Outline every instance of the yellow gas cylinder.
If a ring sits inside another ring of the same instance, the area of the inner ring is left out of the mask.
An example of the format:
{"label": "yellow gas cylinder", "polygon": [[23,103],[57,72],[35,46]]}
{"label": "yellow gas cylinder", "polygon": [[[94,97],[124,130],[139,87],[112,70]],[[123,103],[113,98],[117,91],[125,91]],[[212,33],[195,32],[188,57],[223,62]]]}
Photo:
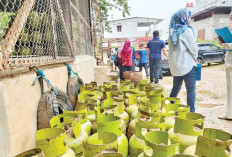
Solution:
{"label": "yellow gas cylinder", "polygon": [[103,137],[105,136],[105,132],[111,132],[117,135],[118,139],[118,152],[122,154],[123,154],[124,157],[127,157],[128,153],[128,141],[125,135],[121,131],[119,126],[121,122],[121,118],[119,117],[114,116],[114,114],[109,114],[107,115],[103,115],[98,117],[97,120],[97,124],[98,132],[89,137],[88,141],[86,142],[89,144],[101,144],[102,142]]}
{"label": "yellow gas cylinder", "polygon": [[151,95],[160,93],[162,98],[163,96],[163,92],[164,88],[162,86],[158,85],[151,84],[147,84],[145,87],[145,93],[146,91],[147,95]]}
{"label": "yellow gas cylinder", "polygon": [[[124,122],[128,122],[129,121],[129,117],[127,113],[124,111],[124,107],[123,103],[116,102],[113,101],[116,101],[112,98],[109,98],[105,100],[103,106],[99,106],[95,108],[96,117],[100,117],[108,114],[112,114],[121,118],[120,129],[122,132],[122,133],[126,134],[127,124]],[[97,132],[97,123],[94,123],[92,128],[93,128],[92,132],[95,133]],[[121,100],[119,101],[121,102]]]}
{"label": "yellow gas cylinder", "polygon": [[146,80],[142,80],[138,82],[137,83],[137,89],[140,91],[145,91],[145,88],[148,83],[148,81]]}
{"label": "yellow gas cylinder", "polygon": [[91,90],[93,87],[94,86],[90,83],[86,83],[85,86],[85,90]]}
{"label": "yellow gas cylinder", "polygon": [[107,98],[118,98],[123,99],[123,92],[117,91],[108,91],[107,93],[106,91]]}
{"label": "yellow gas cylinder", "polygon": [[162,117],[166,118],[165,119],[166,129],[167,131],[172,128],[173,128],[175,123],[175,119],[176,117],[185,118],[186,113],[190,112],[190,108],[189,106],[180,104],[180,100],[179,98],[169,97],[164,97],[162,101]]}
{"label": "yellow gas cylinder", "polygon": [[130,89],[134,89],[134,84],[129,81],[131,80],[125,80],[127,81],[120,82],[119,91],[122,92],[129,91]]}
{"label": "yellow gas cylinder", "polygon": [[150,121],[145,121],[138,119],[136,119],[135,133],[136,134],[132,136],[129,141],[129,151],[130,157],[136,157],[142,152],[145,147],[145,139],[144,137],[146,133],[152,130],[165,130],[165,127],[164,120],[158,123],[153,120],[153,119]]}
{"label": "yellow gas cylinder", "polygon": [[229,148],[231,146],[232,142],[232,136],[231,134],[221,130],[207,128],[205,129],[204,130],[203,135],[204,136],[200,135],[197,140],[197,144],[189,147],[184,151],[184,154],[192,155],[196,156],[213,157],[230,157],[231,152]]}
{"label": "yellow gas cylinder", "polygon": [[131,93],[131,91],[129,89],[128,91],[124,91],[123,94],[125,107],[128,107],[129,105],[129,97]]}
{"label": "yellow gas cylinder", "polygon": [[93,81],[89,83],[92,84],[92,87],[97,87],[98,85],[96,81]]}
{"label": "yellow gas cylinder", "polygon": [[[151,118],[155,122],[159,122],[161,117],[161,112],[159,108],[159,105],[153,104],[149,104],[146,102],[141,101],[139,107],[138,111],[136,113],[137,113],[136,116],[137,118],[145,121]],[[130,139],[130,138],[133,134],[134,136],[135,130],[136,119],[133,119],[130,123],[128,127],[127,134],[128,139]],[[136,112],[132,113],[134,114]]]}
{"label": "yellow gas cylinder", "polygon": [[204,116],[200,114],[196,113],[189,113],[191,112],[187,113],[185,119],[184,119],[177,117],[176,118],[174,128],[170,129],[168,132],[171,142],[180,144],[180,151],[181,153],[188,147],[192,145],[195,145],[197,141],[197,138],[198,136],[203,134],[203,128]]}
{"label": "yellow gas cylinder", "polygon": [[180,144],[176,143],[171,144],[168,137],[168,133],[164,131],[154,131],[146,133],[145,138],[146,145],[144,149],[144,152],[139,155],[139,157],[168,157],[171,155],[178,154],[179,152],[179,145]]}
{"label": "yellow gas cylinder", "polygon": [[87,107],[87,119],[92,123],[96,121],[95,113],[94,111],[94,107],[100,105],[100,101],[98,99],[98,93],[95,91],[90,91],[84,90],[86,91],[82,91],[79,95],[78,93],[78,99],[76,107],[76,111],[82,110],[84,109],[83,106]]}
{"label": "yellow gas cylinder", "polygon": [[[180,100],[179,98],[171,97],[163,97],[162,100],[162,117],[170,117],[170,115],[175,115],[175,111],[174,109],[175,109],[177,110],[179,103],[180,105]],[[172,111],[173,110],[169,110],[169,108],[166,109],[166,107],[169,105],[171,105],[174,104],[173,106],[170,106],[170,109],[172,109],[174,110]]]}
{"label": "yellow gas cylinder", "polygon": [[125,109],[124,101],[123,98],[119,97],[120,98],[115,97],[114,98],[110,98],[104,101],[104,106],[117,106],[114,109],[114,115],[119,117],[125,122],[126,126],[128,126],[129,120],[129,114],[128,116],[127,112],[124,111]]}
{"label": "yellow gas cylinder", "polygon": [[34,149],[30,150],[29,150],[25,152],[19,154],[14,157],[43,157],[44,155],[43,151],[41,149],[37,148]]}
{"label": "yellow gas cylinder", "polygon": [[177,154],[168,156],[169,157],[194,157],[196,156],[182,154]]}
{"label": "yellow gas cylinder", "polygon": [[[147,107],[153,108],[151,107],[154,106],[160,110],[161,110],[161,95],[160,91],[153,91],[152,93],[151,91],[149,95],[147,95],[147,101],[146,98],[143,98],[139,99],[138,103],[140,107],[140,105],[146,106],[146,104],[147,104],[151,105]],[[133,112],[131,116],[131,120],[135,119],[137,117],[138,111],[139,110],[137,110]]]}
{"label": "yellow gas cylinder", "polygon": [[65,145],[64,140],[66,134],[64,129],[56,128],[48,128],[46,129],[38,130],[36,133],[36,146],[41,149],[42,149],[44,153],[44,157],[75,157],[75,154],[72,149],[69,148]]}
{"label": "yellow gas cylinder", "polygon": [[78,114],[82,116],[80,121],[81,123],[81,128],[86,131],[86,132],[89,136],[91,134],[92,124],[87,118],[87,108],[85,108],[85,109],[77,111],[72,112],[74,111],[63,111],[63,113],[74,113]]}
{"label": "yellow gas cylinder", "polygon": [[130,118],[132,118],[132,114],[133,112],[138,110],[138,106],[140,101],[146,101],[147,99],[146,92],[139,92],[136,94],[131,94],[129,97],[129,105],[125,110],[128,114]]}
{"label": "yellow gas cylinder", "polygon": [[116,153],[112,151],[103,151],[102,153],[95,156],[96,157],[123,157],[123,155],[119,153]]}
{"label": "yellow gas cylinder", "polygon": [[93,157],[101,153],[105,150],[110,151],[118,152],[118,139],[117,135],[111,132],[104,132],[104,136],[102,136],[102,139],[95,139],[97,140],[90,142],[92,143],[84,142],[83,143],[83,157]]}
{"label": "yellow gas cylinder", "polygon": [[178,117],[184,119],[185,119],[186,113],[190,112],[190,107],[188,105],[176,104],[167,104],[166,107],[166,116],[165,120],[166,128],[167,131],[172,128],[174,127],[175,122],[175,118]]}
{"label": "yellow gas cylinder", "polygon": [[68,147],[72,149],[76,155],[76,157],[79,156],[81,156],[83,151],[82,146],[82,141],[86,141],[88,137],[88,135],[85,130],[81,129],[81,122],[80,122],[84,114],[83,115],[79,113],[78,114],[74,111],[70,111],[54,117],[50,120],[50,124],[52,128],[63,128],[66,130],[66,134],[67,134],[64,140]]}

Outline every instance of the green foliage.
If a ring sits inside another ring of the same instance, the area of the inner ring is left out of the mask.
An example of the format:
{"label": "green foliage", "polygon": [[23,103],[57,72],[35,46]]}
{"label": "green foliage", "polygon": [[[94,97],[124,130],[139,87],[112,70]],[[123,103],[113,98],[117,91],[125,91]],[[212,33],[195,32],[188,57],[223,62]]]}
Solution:
{"label": "green foliage", "polygon": [[198,38],[196,42],[199,43],[210,43],[216,45],[218,47],[222,48],[222,47],[219,43],[218,41],[214,40],[215,41],[206,40],[202,40]]}
{"label": "green foliage", "polygon": [[109,16],[109,11],[113,9],[116,9],[122,12],[123,17],[127,16],[125,15],[130,15],[129,11],[128,0],[96,0],[96,1],[100,7],[100,22],[105,22],[105,28],[107,31],[111,31],[111,28],[109,26],[109,22],[107,21]]}

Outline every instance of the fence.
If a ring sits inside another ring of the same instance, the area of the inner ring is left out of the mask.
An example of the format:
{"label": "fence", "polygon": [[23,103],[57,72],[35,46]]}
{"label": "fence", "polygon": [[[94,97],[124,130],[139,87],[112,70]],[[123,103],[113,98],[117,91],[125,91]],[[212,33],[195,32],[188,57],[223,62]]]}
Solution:
{"label": "fence", "polygon": [[60,62],[65,62],[74,60],[74,56],[82,54],[87,54],[92,55],[92,53],[90,23],[90,4],[88,0],[1,0],[0,5],[0,71],[7,69],[15,69],[15,68],[32,66],[48,64],[52,64]]}

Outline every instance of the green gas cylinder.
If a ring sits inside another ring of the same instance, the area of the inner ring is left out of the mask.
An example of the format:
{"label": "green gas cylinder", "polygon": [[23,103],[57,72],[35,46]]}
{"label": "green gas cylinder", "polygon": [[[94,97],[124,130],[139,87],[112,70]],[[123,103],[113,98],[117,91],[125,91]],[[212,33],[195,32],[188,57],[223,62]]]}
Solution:
{"label": "green gas cylinder", "polygon": [[43,151],[41,149],[37,148],[34,149],[30,150],[29,150],[25,152],[19,154],[14,157],[43,157],[44,155]]}
{"label": "green gas cylinder", "polygon": [[70,111],[54,117],[50,120],[50,124],[52,128],[65,128],[67,134],[64,140],[68,147],[72,149],[76,155],[77,156],[81,156],[82,154],[83,149],[82,148],[82,141],[86,141],[88,137],[88,135],[85,130],[81,129],[81,123],[82,115],[80,114],[75,113],[75,111]]}
{"label": "green gas cylinder", "polygon": [[142,101],[146,101],[147,99],[146,93],[144,92],[139,92],[136,94],[131,94],[129,97],[129,105],[125,110],[129,115],[130,119],[132,114],[132,113],[137,110],[138,110],[138,106],[141,100]]}
{"label": "green gas cylinder", "polygon": [[123,157],[123,155],[119,153],[105,153],[97,155],[94,157]]}
{"label": "green gas cylinder", "polygon": [[178,108],[179,103],[180,105],[180,100],[179,98],[171,97],[163,97],[162,100],[162,117],[166,117],[175,116],[176,112]]}
{"label": "green gas cylinder", "polygon": [[132,136],[129,141],[129,151],[130,157],[136,157],[142,152],[145,147],[145,137],[144,139],[145,134],[153,129],[158,130],[165,130],[165,127],[164,120],[159,123],[155,122],[153,119],[150,121],[144,121],[140,119],[136,119],[135,133],[136,134]]}
{"label": "green gas cylinder", "polygon": [[145,88],[148,83],[148,81],[146,80],[142,80],[138,82],[137,83],[137,89],[140,91],[145,91]]}
{"label": "green gas cylinder", "polygon": [[90,143],[88,142],[83,142],[83,157],[93,157],[101,153],[105,150],[109,151],[118,152],[118,136],[115,134],[111,132],[104,132],[104,136],[102,136],[102,139],[96,139]]}
{"label": "green gas cylinder", "polygon": [[119,117],[114,116],[114,114],[110,114],[106,115],[103,115],[98,117],[97,120],[97,124],[98,132],[89,137],[89,138],[87,142],[89,144],[101,144],[101,142],[104,136],[105,136],[105,132],[111,132],[117,135],[118,139],[118,152],[122,154],[123,154],[124,157],[127,157],[128,153],[128,141],[126,137],[122,132],[120,129],[121,118]]}
{"label": "green gas cylinder", "polygon": [[145,141],[146,145],[144,149],[144,152],[139,155],[139,157],[167,157],[171,155],[178,154],[179,152],[179,144],[177,143],[170,144],[169,138],[168,137],[168,133],[164,131],[151,131],[153,132],[148,132],[145,136]]}
{"label": "green gas cylinder", "polygon": [[[124,107],[125,108],[123,103],[123,99],[118,99],[116,100],[112,98],[109,98],[104,101],[103,106],[99,106],[95,108],[95,111],[96,117],[100,117],[108,114],[112,114],[121,118],[120,129],[122,132],[122,133],[126,134],[126,130],[128,125],[129,119],[129,115],[124,111]],[[92,132],[95,133],[97,132],[97,123],[94,123],[92,128],[93,128]]]}
{"label": "green gas cylinder", "polygon": [[171,142],[180,144],[180,151],[181,153],[188,147],[192,145],[195,145],[197,141],[197,138],[198,136],[203,134],[203,128],[204,116],[200,114],[196,113],[189,113],[191,112],[187,113],[185,119],[179,118],[181,117],[176,117],[175,121],[174,130],[173,128],[168,131],[169,137],[171,141]]}
{"label": "green gas cylinder", "polygon": [[221,130],[220,130],[208,128],[204,129],[203,135],[204,136],[200,135],[197,140],[197,144],[189,147],[184,151],[184,154],[194,155],[198,156],[211,157],[230,157],[231,152],[229,147],[232,143],[232,136],[231,134]]}
{"label": "green gas cylinder", "polygon": [[132,83],[128,80],[127,80],[123,82],[120,82],[119,91],[122,92],[129,91],[130,89],[134,89],[134,84]]}
{"label": "green gas cylinder", "polygon": [[190,107],[188,105],[176,104],[167,104],[166,107],[167,114],[166,115],[165,121],[166,129],[167,131],[172,128],[174,127],[175,122],[175,118],[178,117],[184,119],[186,115],[186,113],[190,112]]}
{"label": "green gas cylinder", "polygon": [[114,98],[123,99],[123,92],[117,91],[108,91],[107,93],[106,91],[107,98]]}
{"label": "green gas cylinder", "polygon": [[64,140],[66,133],[64,129],[56,128],[48,128],[46,129],[38,130],[36,133],[36,146],[41,149],[42,149],[44,153],[44,157],[75,157],[75,154],[72,149],[69,148],[65,145]]}
{"label": "green gas cylinder", "polygon": [[162,98],[163,96],[163,92],[164,88],[162,86],[158,86],[153,84],[147,84],[145,87],[145,91],[147,94],[148,95],[156,94],[161,93]]}
{"label": "green gas cylinder", "polygon": [[[141,100],[137,103],[139,103],[139,106],[144,106],[144,110],[147,106],[148,107],[147,110],[148,112],[149,108],[151,111],[152,107],[155,107],[157,111],[158,109],[161,110],[161,93],[159,92],[155,93],[156,91],[153,92],[150,92],[150,95],[147,96],[147,101],[146,98],[139,99]],[[131,120],[135,119],[137,117],[138,111],[139,110],[137,110],[133,112],[131,116]],[[145,109],[144,111],[146,112]]]}
{"label": "green gas cylinder", "polygon": [[77,111],[63,111],[63,113],[75,113],[79,115],[81,115],[80,124],[81,122],[81,127],[85,132],[86,130],[86,132],[89,136],[91,133],[92,124],[87,118],[87,110],[85,107],[85,109]]}
{"label": "green gas cylinder", "polygon": [[100,101],[98,100],[97,99],[97,92],[89,91],[84,91],[78,95],[78,99],[76,107],[76,111],[77,111],[85,109],[83,107],[84,105],[87,109],[87,119],[93,124],[95,121],[96,123],[96,118],[94,109],[95,107],[100,105]]}
{"label": "green gas cylinder", "polygon": [[182,154],[177,154],[168,156],[169,157],[194,157],[196,156]]}
{"label": "green gas cylinder", "polygon": [[113,98],[107,99],[107,101],[104,101],[104,105],[108,106],[112,106],[116,105],[116,107],[114,109],[114,115],[119,117],[124,121],[127,126],[128,126],[129,120],[129,114],[128,116],[127,112],[124,111],[125,109],[124,101],[123,98],[119,97],[120,98],[115,97]]}
{"label": "green gas cylinder", "polygon": [[[138,111],[136,111],[132,114],[136,113],[136,118],[146,121],[147,120],[152,119],[152,121],[156,122],[160,122],[161,114],[161,112],[159,108],[159,105],[153,104],[149,104],[145,102],[142,101],[139,106],[139,107]],[[130,123],[128,127],[127,134],[128,139],[130,139],[131,136],[135,133],[135,129],[136,119],[133,119]]]}

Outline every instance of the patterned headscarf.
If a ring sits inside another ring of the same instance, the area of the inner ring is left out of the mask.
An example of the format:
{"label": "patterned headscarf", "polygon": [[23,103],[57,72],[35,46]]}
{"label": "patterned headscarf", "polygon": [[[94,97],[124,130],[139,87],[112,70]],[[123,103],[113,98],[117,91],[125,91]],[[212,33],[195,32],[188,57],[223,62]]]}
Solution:
{"label": "patterned headscarf", "polygon": [[174,48],[176,47],[179,39],[179,36],[185,32],[188,28],[191,28],[193,30],[191,26],[188,25],[188,21],[191,16],[191,11],[190,11],[186,8],[182,9],[181,9],[178,11],[172,16],[169,28],[169,32],[170,38]]}

